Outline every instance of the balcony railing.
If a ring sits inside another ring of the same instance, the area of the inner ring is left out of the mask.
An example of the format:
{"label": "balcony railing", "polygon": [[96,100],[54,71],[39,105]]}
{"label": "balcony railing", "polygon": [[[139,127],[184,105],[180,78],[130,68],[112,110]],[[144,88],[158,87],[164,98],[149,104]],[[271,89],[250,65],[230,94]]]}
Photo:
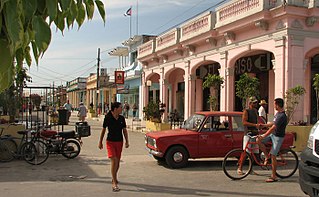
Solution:
{"label": "balcony railing", "polygon": [[213,29],[215,24],[216,19],[215,17],[215,13],[214,13],[208,12],[210,13],[205,13],[189,21],[182,25],[181,26],[181,36],[180,41],[183,41],[194,37],[209,31]]}
{"label": "balcony railing", "polygon": [[167,48],[176,44],[179,42],[179,31],[180,31],[179,27],[168,32],[163,34],[164,35],[159,35],[156,39],[156,51],[163,50],[161,49]]}
{"label": "balcony railing", "polygon": [[138,47],[138,57],[141,58],[151,54],[155,51],[155,39],[153,39],[145,43]]}

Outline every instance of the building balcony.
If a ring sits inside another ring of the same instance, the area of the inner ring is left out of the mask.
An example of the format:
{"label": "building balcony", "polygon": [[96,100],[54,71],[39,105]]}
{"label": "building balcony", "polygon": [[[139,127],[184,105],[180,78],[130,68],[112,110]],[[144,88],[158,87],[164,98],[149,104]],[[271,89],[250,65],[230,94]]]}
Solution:
{"label": "building balcony", "polygon": [[166,48],[173,46],[178,43],[179,43],[180,30],[179,28],[175,28],[163,34],[158,36],[156,39],[156,51],[159,51]]}
{"label": "building balcony", "polygon": [[138,57],[141,58],[142,58],[151,54],[154,52],[155,52],[155,39],[151,39],[151,40],[143,44],[139,47],[138,48]]}
{"label": "building balcony", "polygon": [[181,25],[180,38],[180,42],[190,39],[210,31],[215,27],[216,20],[216,16],[214,12],[207,12],[203,14],[202,14],[195,18]]}

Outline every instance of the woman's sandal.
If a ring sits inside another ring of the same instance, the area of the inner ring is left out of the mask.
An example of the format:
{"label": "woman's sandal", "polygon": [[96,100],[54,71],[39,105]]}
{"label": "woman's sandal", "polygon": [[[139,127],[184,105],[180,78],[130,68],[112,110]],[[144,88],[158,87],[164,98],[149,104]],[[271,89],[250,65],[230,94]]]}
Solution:
{"label": "woman's sandal", "polygon": [[278,180],[278,179],[271,177],[269,177],[269,178],[264,181],[268,183],[277,182]]}
{"label": "woman's sandal", "polygon": [[115,192],[119,192],[120,190],[121,189],[117,186],[112,186],[112,191]]}

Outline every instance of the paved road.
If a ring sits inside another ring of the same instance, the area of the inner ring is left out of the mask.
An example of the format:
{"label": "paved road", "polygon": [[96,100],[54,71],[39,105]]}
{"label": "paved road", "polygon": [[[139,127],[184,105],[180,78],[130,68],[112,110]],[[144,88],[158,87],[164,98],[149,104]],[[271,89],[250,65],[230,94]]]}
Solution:
{"label": "paved road", "polygon": [[[101,151],[97,149],[97,142],[99,137],[102,121],[90,120],[92,135],[83,139],[84,142],[80,156],[72,160],[68,160],[59,155],[51,155],[46,163],[39,166],[33,166],[23,161],[15,161],[8,163],[0,163],[0,197],[13,197],[17,196],[30,197],[38,197],[75,196],[80,197],[88,196],[92,197],[117,196],[149,196],[151,197],[158,196],[247,196],[274,197],[272,196],[285,197],[297,197],[305,196],[300,189],[297,174],[291,178],[275,183],[265,183],[264,180],[270,175],[270,171],[263,171],[261,175],[257,176],[252,175],[241,181],[231,181],[222,173],[220,160],[203,160],[191,161],[188,167],[183,169],[174,170],[167,168],[164,164],[159,164],[146,153],[144,142],[144,134],[137,132],[129,132],[131,148],[124,149],[119,176],[121,191],[115,194],[111,190],[110,163],[105,154],[105,150]],[[72,117],[71,124],[74,124],[75,117]],[[74,128],[71,126],[65,126],[65,130],[69,128]]]}

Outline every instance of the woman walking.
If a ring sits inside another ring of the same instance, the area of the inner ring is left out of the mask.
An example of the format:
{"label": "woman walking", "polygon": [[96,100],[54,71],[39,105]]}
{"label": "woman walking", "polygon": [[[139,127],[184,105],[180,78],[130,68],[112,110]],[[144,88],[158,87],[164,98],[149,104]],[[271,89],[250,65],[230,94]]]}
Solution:
{"label": "woman walking", "polygon": [[111,112],[110,110],[104,119],[103,126],[100,137],[98,145],[99,149],[103,149],[103,140],[105,133],[107,127],[108,131],[106,144],[107,154],[111,161],[112,188],[113,192],[117,192],[120,191],[118,184],[117,174],[120,166],[120,162],[123,144],[123,134],[125,139],[125,148],[129,148],[128,134],[126,126],[125,118],[121,115],[122,111],[122,106],[120,102],[115,102],[111,104]]}

